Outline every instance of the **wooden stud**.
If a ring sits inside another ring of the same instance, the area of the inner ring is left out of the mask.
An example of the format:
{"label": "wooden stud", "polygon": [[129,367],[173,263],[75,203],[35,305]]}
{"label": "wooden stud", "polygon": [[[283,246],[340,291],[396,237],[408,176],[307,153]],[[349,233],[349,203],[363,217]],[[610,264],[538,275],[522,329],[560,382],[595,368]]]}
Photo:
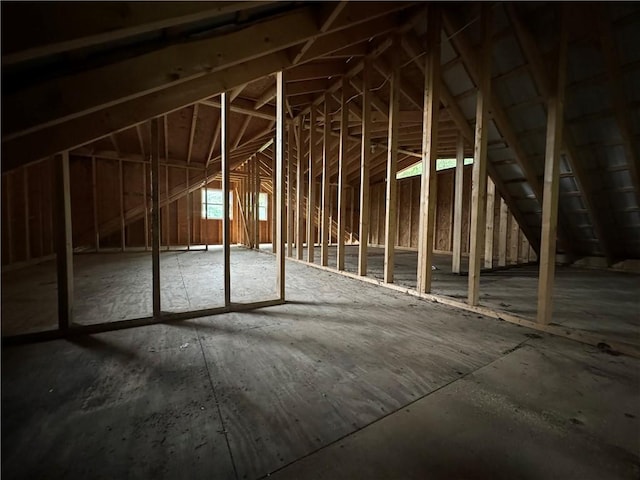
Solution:
{"label": "wooden stud", "polygon": [[547,130],[543,192],[542,228],[540,254],[537,320],[539,324],[547,325],[552,321],[552,296],[555,272],[556,241],[558,210],[559,176],[560,155],[564,107],[567,49],[567,32],[565,19],[566,13],[566,7],[560,7],[561,20],[560,37],[556,74],[557,78],[552,90],[547,109]]}
{"label": "wooden stud", "polygon": [[259,159],[256,154],[254,157],[254,168],[253,187],[254,193],[253,202],[254,200],[253,209],[254,233],[254,244],[256,249],[260,250],[260,231],[259,208],[259,199],[261,187],[260,173],[259,164]]}
{"label": "wooden stud", "polygon": [[153,315],[154,319],[159,320],[161,316],[160,266],[160,217],[159,194],[159,158],[160,154],[159,135],[159,125],[158,118],[151,119],[150,157],[151,167],[150,171],[151,181],[151,215],[152,259],[152,293]]}
{"label": "wooden stud", "polygon": [[276,233],[277,251],[276,255],[277,271],[277,296],[281,301],[285,301],[285,268],[284,245],[284,226],[283,222],[284,218],[283,186],[284,178],[284,150],[285,146],[284,142],[285,114],[285,84],[283,76],[283,72],[279,71],[276,76],[276,84],[277,88],[276,101],[276,139],[274,147],[275,156],[276,182],[274,189],[276,197]]}
{"label": "wooden stud", "polygon": [[91,156],[92,166],[92,186],[93,196],[92,200],[93,202],[93,217],[95,237],[96,252],[100,252],[100,236],[98,216],[98,202],[97,177],[97,173],[96,158]]}
{"label": "wooden stud", "polygon": [[169,250],[170,248],[170,232],[171,234],[170,227],[171,224],[170,219],[170,206],[169,183],[169,169],[168,165],[165,165],[165,195],[166,201],[165,205],[166,219],[166,249]]}
{"label": "wooden stud", "polygon": [[198,110],[199,104],[197,103],[193,105],[193,112],[190,130],[188,146],[187,157],[187,164],[190,164],[192,155],[194,139],[195,135],[198,115]]}
{"label": "wooden stud", "polygon": [[424,107],[422,146],[422,169],[420,199],[419,232],[417,275],[417,290],[421,293],[429,293],[431,288],[434,240],[435,240],[437,193],[437,176],[436,167],[438,152],[438,130],[440,102],[439,98],[440,74],[440,40],[441,36],[440,17],[440,11],[438,7],[430,6],[428,18],[428,38],[429,52],[426,59],[425,70]]}
{"label": "wooden stud", "polygon": [[69,165],[69,153],[65,151],[55,156],[56,182],[56,247],[57,269],[58,301],[58,329],[67,330],[73,321],[74,280],[73,275],[73,256],[70,178]]}
{"label": "wooden stud", "polygon": [[498,267],[505,267],[507,263],[507,245],[508,227],[508,223],[509,213],[507,205],[504,199],[500,197],[500,209],[499,230],[498,253]]}
{"label": "wooden stud", "polygon": [[299,261],[303,258],[304,236],[305,229],[304,226],[303,205],[304,185],[304,181],[302,161],[302,127],[303,119],[298,119],[295,124],[297,133],[296,140],[296,170],[297,174],[296,189],[296,257]]}
{"label": "wooden stud", "polygon": [[324,98],[324,107],[323,114],[324,118],[323,133],[322,177],[321,224],[321,266],[328,266],[328,253],[331,234],[330,233],[331,227],[329,223],[330,210],[330,202],[329,165],[330,145],[329,147],[330,128],[331,128],[329,116],[329,93],[325,93]]}
{"label": "wooden stud", "polygon": [[509,255],[510,263],[514,265],[518,264],[519,239],[518,236],[520,228],[517,221],[513,215],[510,215],[510,221],[511,231],[509,241],[509,248],[510,252]]}
{"label": "wooden stud", "polygon": [[[148,171],[146,162],[141,165],[143,169],[142,182],[143,197],[144,213],[144,246],[146,252],[149,247],[149,234],[148,203],[147,180]],[[149,154],[150,157],[150,151]],[[97,232],[97,226],[96,229]]]}
{"label": "wooden stud", "polygon": [[[188,192],[186,197],[187,203],[187,212],[186,216],[187,224],[187,250],[190,250],[191,246],[191,227],[192,221],[191,223],[192,205],[192,193]],[[186,179],[187,187],[190,188],[190,180],[189,169],[186,169]]]}
{"label": "wooden stud", "polygon": [[493,256],[494,234],[495,190],[495,185],[490,178],[487,181],[487,192],[486,223],[485,244],[484,267],[489,269],[493,268]]}
{"label": "wooden stud", "polygon": [[487,159],[488,107],[491,95],[491,6],[487,4],[481,4],[481,19],[483,35],[482,51],[480,55],[479,89],[477,95],[476,121],[473,170],[470,235],[468,295],[468,304],[476,306],[479,302],[479,297],[481,261],[482,252],[484,248],[484,242],[486,207]]}
{"label": "wooden stud", "polygon": [[[394,273],[395,234],[397,218],[396,206],[397,184],[396,175],[397,171],[398,149],[399,106],[400,88],[400,61],[398,55],[393,55],[392,60],[390,83],[389,122],[387,157],[386,182],[385,240],[384,265],[384,283],[393,283]],[[394,37],[394,46],[399,47],[398,37]]]}
{"label": "wooden stud", "polygon": [[123,163],[120,159],[118,163],[119,169],[119,195],[120,217],[120,237],[121,251],[125,252],[126,236],[125,216],[124,199],[124,184]]}
{"label": "wooden stud", "polygon": [[345,174],[348,127],[348,115],[347,96],[348,80],[344,75],[341,81],[341,99],[340,122],[340,137],[339,148],[338,171],[337,204],[338,211],[337,226],[337,267],[338,271],[344,270],[345,266],[345,194]]}
{"label": "wooden stud", "polygon": [[277,253],[279,246],[276,233],[277,233],[278,223],[276,217],[276,197],[277,193],[276,189],[277,185],[277,160],[275,143],[278,139],[274,139],[274,147],[272,169],[272,192],[270,204],[271,226],[272,253]]}
{"label": "wooden stud", "polygon": [[294,206],[293,197],[293,186],[294,176],[293,167],[294,161],[293,157],[294,127],[293,122],[289,122],[287,126],[287,175],[287,254],[288,258],[293,256],[294,228],[294,219],[293,210]]}
{"label": "wooden stud", "polygon": [[309,148],[308,157],[308,184],[307,207],[307,260],[310,264],[314,262],[315,226],[315,211],[316,207],[315,202],[315,168],[314,149],[316,142],[316,121],[317,113],[316,108],[312,108],[310,112]]}
{"label": "wooden stud", "polygon": [[371,146],[372,114],[371,107],[371,84],[372,68],[370,59],[365,59],[364,63],[362,79],[362,132],[360,162],[360,213],[359,236],[358,265],[358,275],[362,276],[366,276],[368,267],[368,250],[370,218],[370,180]]}
{"label": "wooden stud", "polygon": [[454,193],[455,197],[454,206],[453,241],[452,273],[461,273],[462,243],[462,223],[463,201],[464,179],[464,138],[460,134],[457,141],[456,156],[455,179]]}
{"label": "wooden stud", "polygon": [[[201,191],[201,196],[204,192],[205,200],[205,208],[204,231],[204,237],[205,251],[208,251],[209,240],[208,233],[208,226],[209,222],[208,215],[208,208],[206,208],[206,190],[208,186],[208,166],[205,165],[205,182],[203,187]],[[221,118],[218,124],[218,131],[222,130],[221,129]]]}
{"label": "wooden stud", "polygon": [[23,172],[23,188],[24,210],[25,236],[25,257],[27,261],[31,259],[31,244],[30,239],[29,216],[30,218],[29,198],[28,165],[22,168]]}
{"label": "wooden stud", "polygon": [[230,103],[229,92],[223,92],[221,96],[221,143],[222,165],[221,163],[222,175],[223,205],[223,230],[224,284],[224,304],[227,308],[231,303],[230,264],[230,230],[229,207],[229,184],[230,162],[230,148],[229,127]]}

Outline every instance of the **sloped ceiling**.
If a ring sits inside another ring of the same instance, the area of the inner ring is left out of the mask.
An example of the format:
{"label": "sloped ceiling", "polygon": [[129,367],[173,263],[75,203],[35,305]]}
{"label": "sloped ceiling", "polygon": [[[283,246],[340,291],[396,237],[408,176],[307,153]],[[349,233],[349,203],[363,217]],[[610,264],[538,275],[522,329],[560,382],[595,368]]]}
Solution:
{"label": "sloped ceiling", "polygon": [[[232,100],[231,134],[233,166],[238,167],[259,149],[270,155],[269,141],[274,137],[275,70],[286,69],[288,115],[302,120],[307,132],[311,108],[318,112],[318,130],[322,128],[326,100],[332,134],[329,149],[337,151],[341,95],[345,95],[349,112],[348,181],[358,182],[359,142],[363,62],[366,57],[372,61],[374,172],[383,170],[388,132],[389,74],[393,60],[401,63],[400,169],[418,160],[422,146],[422,118],[426,41],[425,33],[429,4],[418,2],[218,2],[214,9],[206,4],[164,4],[153,14],[132,4],[103,4],[103,17],[77,3],[61,4],[67,13],[63,16],[52,4],[29,7],[2,3],[3,39],[3,171],[69,148],[78,155],[145,159],[148,154],[150,117],[161,117],[164,163],[219,168],[220,92],[229,90]],[[606,3],[575,5],[567,25],[568,55],[559,206],[559,249],[575,256],[605,256],[610,261],[640,257],[640,196],[637,153],[640,143],[640,11],[637,3]],[[489,172],[534,246],[540,232],[548,96],[556,74],[554,65],[560,26],[559,3],[507,3],[493,3],[492,84],[489,131]],[[465,155],[472,155],[480,37],[478,4],[442,4],[441,62],[443,87],[438,148],[440,157],[454,157],[459,136],[464,140]],[[124,78],[100,77],[99,72],[122,72],[122,65],[131,65],[137,76],[122,88]],[[81,92],[70,90],[78,79],[95,79]],[[339,87],[343,76],[350,78],[343,93]],[[236,50],[225,48],[230,41],[241,42]],[[300,147],[307,151],[308,135],[304,135]],[[312,148],[321,155],[322,138]],[[69,27],[82,20],[93,24]]]}

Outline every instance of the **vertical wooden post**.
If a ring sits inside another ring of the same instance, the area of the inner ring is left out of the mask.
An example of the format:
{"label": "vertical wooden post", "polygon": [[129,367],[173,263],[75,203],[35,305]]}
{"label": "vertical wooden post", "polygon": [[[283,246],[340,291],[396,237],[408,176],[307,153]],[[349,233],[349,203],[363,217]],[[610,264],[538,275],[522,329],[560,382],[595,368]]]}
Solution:
{"label": "vertical wooden post", "polygon": [[329,180],[329,145],[330,127],[329,94],[325,92],[324,99],[324,106],[323,115],[324,119],[323,132],[323,148],[322,171],[321,230],[321,266],[328,266],[328,254],[330,237],[329,212],[330,187]]}
{"label": "vertical wooden post", "polygon": [[370,176],[371,150],[371,59],[366,58],[364,62],[363,72],[362,101],[362,131],[360,173],[360,214],[359,237],[358,266],[358,274],[366,277],[368,265],[368,248],[370,216]]}
{"label": "vertical wooden post", "polygon": [[144,224],[144,245],[145,251],[148,251],[149,245],[149,227],[148,210],[147,177],[148,172],[147,165],[146,161],[142,164],[143,172],[142,178],[143,182],[142,184],[143,194],[144,218],[143,222]]}
{"label": "vertical wooden post", "polygon": [[518,264],[519,236],[519,226],[515,216],[511,215],[510,218],[510,223],[511,229],[509,241],[509,252],[510,263],[514,265]]}
{"label": "vertical wooden post", "polygon": [[294,231],[293,200],[293,183],[294,179],[293,166],[294,161],[293,158],[294,129],[293,121],[288,122],[287,139],[287,164],[287,228],[287,256],[292,258],[293,254]]}
{"label": "vertical wooden post", "polygon": [[329,191],[330,195],[329,204],[329,224],[328,228],[329,240],[329,246],[331,246],[333,242],[333,235],[332,235],[334,219],[333,213],[334,209],[334,203],[335,197],[333,191],[333,186],[329,183]]}
{"label": "vertical wooden post", "polygon": [[276,235],[277,228],[276,213],[276,204],[277,168],[276,145],[276,139],[274,139],[274,149],[272,169],[272,192],[270,205],[271,223],[272,252],[277,254],[278,245]]}
{"label": "vertical wooden post", "polygon": [[488,104],[490,100],[491,76],[491,37],[492,33],[491,12],[492,7],[488,4],[482,4],[481,17],[483,40],[480,62],[480,76],[477,97],[476,120],[473,172],[470,236],[468,292],[468,304],[473,305],[479,304],[479,298],[481,259],[484,248],[484,240],[486,213],[487,150]]}
{"label": "vertical wooden post", "polygon": [[[390,84],[389,117],[387,164],[386,173],[386,200],[385,233],[384,272],[384,283],[394,283],[394,265],[395,241],[397,216],[396,207],[397,184],[396,175],[397,171],[399,112],[400,82],[400,61],[398,55],[393,55],[392,62]],[[395,37],[393,41],[394,47],[399,47],[399,38]]]}
{"label": "vertical wooden post", "polygon": [[125,252],[126,236],[125,226],[124,209],[125,211],[124,202],[124,184],[123,163],[121,159],[117,162],[119,162],[119,184],[120,218],[120,235],[121,251]]}
{"label": "vertical wooden post", "polygon": [[440,73],[440,11],[438,7],[430,6],[428,20],[428,53],[425,64],[425,76],[422,151],[422,171],[420,201],[417,285],[417,290],[423,294],[431,291],[433,252],[435,233],[435,213],[437,201],[437,179],[436,168],[438,148],[439,99],[439,87],[441,82]]}
{"label": "vertical wooden post", "polygon": [[486,223],[485,243],[484,266],[489,269],[493,268],[493,253],[494,231],[494,220],[495,198],[495,185],[489,177],[487,180],[487,190]]}
{"label": "vertical wooden post", "polygon": [[[206,192],[208,185],[208,167],[209,166],[205,165],[205,182],[201,191],[201,195],[204,195],[205,212],[204,225],[204,235],[205,251],[208,251],[209,240],[208,235],[208,223],[209,225],[208,219],[207,196],[207,192]],[[221,121],[217,123],[221,124]]]}
{"label": "vertical wooden post", "polygon": [[192,221],[191,223],[192,211],[192,194],[190,191],[190,170],[188,166],[186,169],[187,199],[187,216],[186,214],[187,222],[187,250],[190,250],[191,244],[191,229]]}
{"label": "vertical wooden post", "polygon": [[253,158],[254,165],[253,174],[253,189],[254,193],[253,198],[253,231],[254,235],[253,242],[257,250],[260,250],[260,159],[257,154]]}
{"label": "vertical wooden post", "polygon": [[500,198],[500,217],[499,230],[498,253],[498,266],[505,267],[507,262],[507,247],[508,225],[509,212],[506,203],[503,198]]}
{"label": "vertical wooden post", "polygon": [[557,9],[561,16],[560,21],[560,39],[558,51],[558,60],[556,72],[556,82],[552,87],[547,110],[547,130],[543,192],[542,221],[538,294],[537,322],[541,324],[550,324],[552,317],[552,295],[555,276],[555,264],[559,185],[559,169],[564,107],[567,47],[568,35],[566,27],[566,7],[562,6]]}
{"label": "vertical wooden post", "polygon": [[165,189],[166,203],[165,207],[166,213],[166,230],[167,236],[165,240],[166,242],[166,249],[169,250],[170,248],[170,223],[171,225],[170,218],[170,206],[169,183],[169,169],[168,165],[165,165]]}
{"label": "vertical wooden post", "polygon": [[74,294],[73,261],[72,229],[70,179],[69,164],[69,155],[66,151],[55,156],[56,182],[56,246],[57,268],[58,300],[58,326],[60,330],[67,330],[73,321],[73,300]]}
{"label": "vertical wooden post", "polygon": [[301,261],[303,257],[303,249],[304,243],[303,239],[304,233],[303,203],[304,187],[304,180],[302,162],[302,132],[302,126],[304,122],[304,118],[300,117],[296,123],[296,127],[298,131],[298,135],[296,137],[296,164],[297,170],[296,193],[296,258]]}
{"label": "vertical wooden post", "polygon": [[347,90],[349,83],[347,78],[344,75],[341,80],[341,105],[340,116],[341,120],[340,127],[339,156],[337,198],[338,217],[337,236],[337,270],[342,271],[345,267],[345,198],[345,176],[347,144],[348,128],[348,121]]}
{"label": "vertical wooden post", "polygon": [[150,158],[151,168],[151,225],[152,247],[152,282],[153,316],[156,320],[160,319],[161,313],[160,271],[160,218],[159,195],[159,123],[157,117],[151,120]]}
{"label": "vertical wooden post", "polygon": [[92,197],[93,205],[93,218],[96,248],[96,252],[100,252],[100,235],[99,231],[98,210],[98,201],[97,194],[98,196],[97,183],[97,173],[96,158],[91,156],[92,162],[92,179],[93,199]]}
{"label": "vertical wooden post", "polygon": [[461,271],[462,245],[462,223],[463,201],[464,177],[464,140],[461,134],[458,134],[456,152],[455,182],[454,189],[454,197],[455,195],[454,208],[453,239],[452,272],[459,274]]}
{"label": "vertical wooden post", "polygon": [[23,187],[24,211],[25,235],[25,246],[26,260],[29,260],[31,257],[31,247],[30,236],[29,219],[30,215],[29,202],[29,188],[28,173],[29,167],[25,166],[22,170],[23,170]]}
{"label": "vertical wooden post", "polygon": [[315,188],[314,149],[316,142],[316,120],[317,114],[315,106],[312,106],[310,114],[309,152],[308,153],[308,184],[307,207],[307,262],[314,263],[315,231]]}
{"label": "vertical wooden post", "polygon": [[229,92],[223,92],[221,95],[221,162],[223,205],[223,240],[224,272],[224,305],[229,306],[231,302],[230,269],[230,229],[229,206],[229,185],[230,163],[230,149],[229,126],[230,104]]}
{"label": "vertical wooden post", "polygon": [[276,182],[274,188],[274,192],[276,196],[276,232],[277,252],[276,256],[277,270],[277,284],[276,286],[278,298],[284,302],[285,297],[285,268],[284,245],[284,227],[283,222],[284,218],[283,211],[284,207],[283,196],[284,158],[284,134],[285,124],[284,120],[285,110],[285,84],[282,70],[276,75],[276,139],[274,147],[275,156]]}
{"label": "vertical wooden post", "polygon": [[350,196],[350,207],[349,211],[350,215],[350,220],[349,225],[350,229],[349,236],[349,241],[352,245],[354,241],[354,230],[353,226],[354,220],[354,211],[355,193],[355,189],[351,186],[349,186]]}

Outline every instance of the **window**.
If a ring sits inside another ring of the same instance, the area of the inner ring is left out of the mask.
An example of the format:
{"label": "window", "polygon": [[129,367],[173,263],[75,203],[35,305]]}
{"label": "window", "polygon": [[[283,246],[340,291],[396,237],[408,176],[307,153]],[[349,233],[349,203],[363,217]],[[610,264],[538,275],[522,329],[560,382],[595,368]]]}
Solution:
{"label": "window", "polygon": [[[422,174],[422,162],[420,161],[397,173],[397,179],[407,178],[414,176],[418,176]],[[455,168],[456,163],[456,159],[437,159],[436,166],[437,171],[453,168]],[[469,165],[473,163],[473,158],[464,158],[464,165]]]}
{"label": "window", "polygon": [[[202,190],[202,218],[215,219],[223,219],[223,191],[220,189],[211,189],[207,188]],[[229,218],[233,219],[233,196],[232,192],[229,192]]]}
{"label": "window", "polygon": [[259,206],[258,210],[259,218],[260,221],[267,221],[268,219],[267,209],[268,207],[268,194],[266,193],[259,193]]}

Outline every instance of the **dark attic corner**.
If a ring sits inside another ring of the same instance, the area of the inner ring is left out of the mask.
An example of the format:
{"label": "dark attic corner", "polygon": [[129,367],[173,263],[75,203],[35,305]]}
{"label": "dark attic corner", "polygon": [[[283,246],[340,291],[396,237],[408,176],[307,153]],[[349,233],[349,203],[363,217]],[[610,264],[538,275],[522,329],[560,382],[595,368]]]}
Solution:
{"label": "dark attic corner", "polygon": [[2,2],[1,299],[1,475],[8,479],[162,478],[277,479],[636,479],[640,477],[640,55],[640,4],[632,2],[190,2],[13,2]]}

